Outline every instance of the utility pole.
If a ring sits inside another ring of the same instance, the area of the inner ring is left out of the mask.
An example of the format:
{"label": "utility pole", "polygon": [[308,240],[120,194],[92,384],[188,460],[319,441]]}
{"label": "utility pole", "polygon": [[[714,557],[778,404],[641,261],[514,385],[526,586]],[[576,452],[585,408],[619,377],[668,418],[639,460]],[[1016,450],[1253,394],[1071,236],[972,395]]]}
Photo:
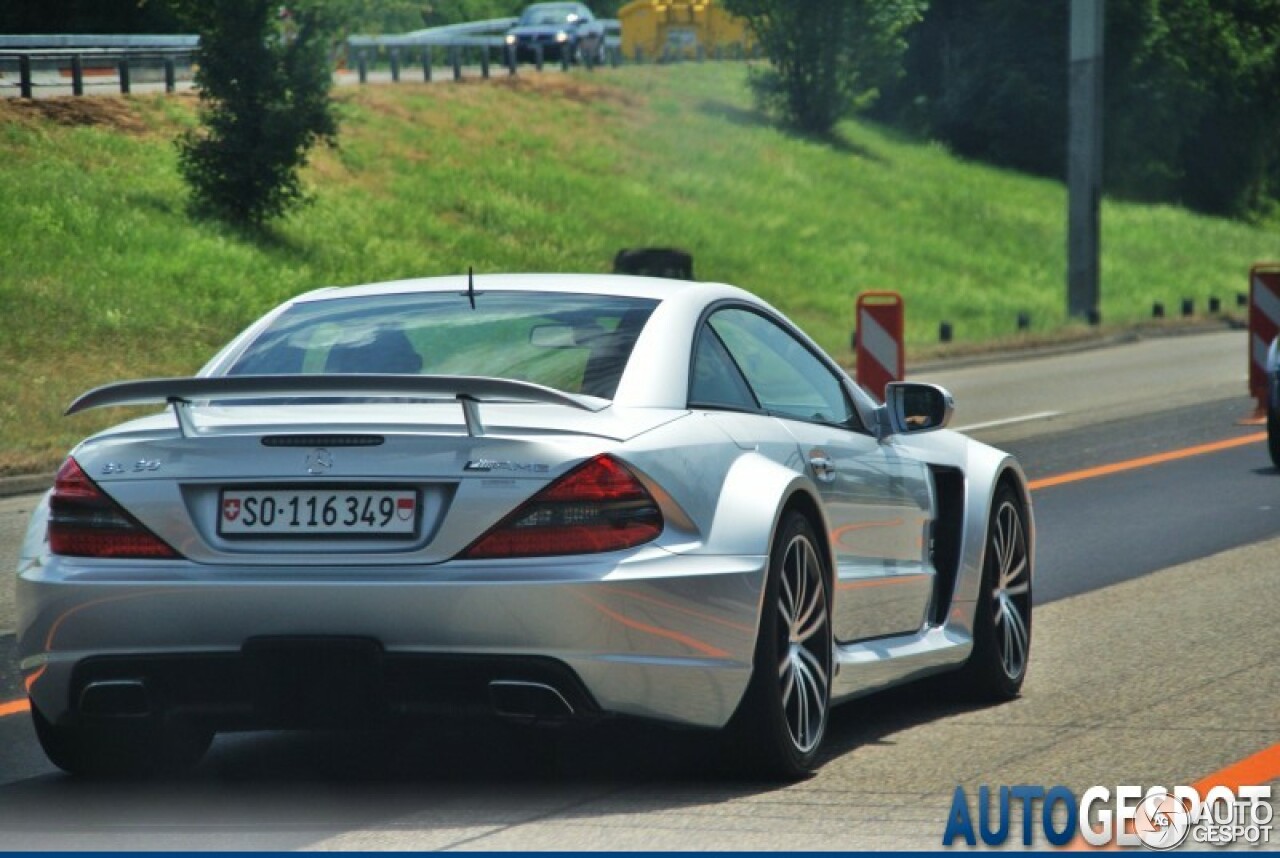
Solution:
{"label": "utility pole", "polygon": [[1103,85],[1103,55],[1105,0],[1071,0],[1069,57],[1068,204],[1068,240],[1067,305],[1069,317],[1084,317],[1091,325],[1100,322],[1100,210],[1102,183]]}

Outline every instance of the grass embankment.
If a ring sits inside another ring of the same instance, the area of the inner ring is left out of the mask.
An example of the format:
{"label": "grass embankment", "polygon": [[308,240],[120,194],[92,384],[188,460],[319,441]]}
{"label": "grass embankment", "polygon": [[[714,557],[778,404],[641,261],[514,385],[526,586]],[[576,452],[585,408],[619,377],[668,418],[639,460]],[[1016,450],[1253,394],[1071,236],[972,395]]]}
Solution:
{"label": "grass embankment", "polygon": [[[1034,334],[1063,327],[1064,193],[1058,184],[957,161],[939,147],[910,141],[875,126],[846,122],[836,143],[797,139],[762,122],[751,109],[741,64],[624,69],[462,85],[374,87],[338,91],[344,118],[341,149],[319,153],[308,175],[318,200],[262,240],[187,219],[171,138],[194,121],[193,97],[96,98],[31,104],[0,103],[0,473],[52,467],[73,441],[118,415],[98,413],[66,420],[59,413],[73,396],[92,385],[128,377],[190,373],[241,327],[278,301],[312,287],[475,270],[606,271],[619,247],[673,244],[692,250],[699,278],[731,281],[757,292],[791,315],[829,349],[847,359],[853,296],[868,288],[894,288],[908,298],[908,338],[914,346],[932,342],[940,319],[953,321],[960,341],[1009,336],[1019,310],[1031,313]],[[1141,319],[1155,300],[1228,298],[1245,286],[1245,269],[1254,259],[1280,256],[1280,234],[1166,208],[1108,203],[1104,211],[1104,316],[1108,322]]]}

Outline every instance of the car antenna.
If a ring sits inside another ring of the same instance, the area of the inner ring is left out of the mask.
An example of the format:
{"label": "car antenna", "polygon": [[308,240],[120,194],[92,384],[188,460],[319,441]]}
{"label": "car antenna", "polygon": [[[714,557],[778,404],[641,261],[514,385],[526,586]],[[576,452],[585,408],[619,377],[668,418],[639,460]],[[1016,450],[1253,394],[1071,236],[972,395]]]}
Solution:
{"label": "car antenna", "polygon": [[471,309],[475,310],[475,295],[473,273],[473,266],[468,266],[468,287],[467,296],[469,300]]}

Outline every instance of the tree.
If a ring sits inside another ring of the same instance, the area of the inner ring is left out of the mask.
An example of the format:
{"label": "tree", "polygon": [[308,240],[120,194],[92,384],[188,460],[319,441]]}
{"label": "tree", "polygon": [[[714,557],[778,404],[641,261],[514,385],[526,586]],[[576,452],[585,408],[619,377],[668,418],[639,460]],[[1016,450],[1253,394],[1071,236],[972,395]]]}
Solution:
{"label": "tree", "polygon": [[0,4],[0,33],[15,34],[63,33],[70,34],[173,34],[181,31],[172,12],[157,0],[42,0],[38,2],[11,1]]}
{"label": "tree", "polygon": [[1175,200],[1207,212],[1247,216],[1266,212],[1280,200],[1280,110],[1280,0],[1130,0],[1117,4],[1139,23],[1136,45],[1108,73],[1108,154],[1115,166],[1108,169],[1108,183],[1114,190],[1136,198]]}
{"label": "tree", "polygon": [[905,76],[891,87],[875,110],[880,117],[891,117],[914,129],[946,142],[956,153],[1042,174],[1059,176],[1065,163],[1068,0],[933,0],[919,25],[912,29],[904,62]]}
{"label": "tree", "polygon": [[338,123],[328,94],[333,82],[328,35],[334,22],[327,6],[315,4],[284,11],[275,0],[170,0],[172,6],[201,37],[195,81],[199,89],[201,127],[183,135],[178,142],[180,169],[191,190],[194,210],[232,223],[257,227],[306,199],[298,171],[307,164],[309,151],[319,142],[335,142]]}
{"label": "tree", "polygon": [[907,29],[921,17],[924,0],[726,0],[726,9],[745,18],[771,64],[769,69],[753,72],[752,86],[761,105],[801,131],[818,134],[828,133],[840,118],[873,101],[882,85],[898,74]]}
{"label": "tree", "polygon": [[[1105,185],[1107,192],[1145,201],[1179,202],[1210,213],[1246,216],[1264,214],[1280,205],[1280,110],[1280,0],[1108,0],[1105,33]],[[877,104],[877,115],[947,143],[956,153],[1057,178],[1065,174],[1069,0],[933,0],[920,25],[911,32],[903,79]]]}

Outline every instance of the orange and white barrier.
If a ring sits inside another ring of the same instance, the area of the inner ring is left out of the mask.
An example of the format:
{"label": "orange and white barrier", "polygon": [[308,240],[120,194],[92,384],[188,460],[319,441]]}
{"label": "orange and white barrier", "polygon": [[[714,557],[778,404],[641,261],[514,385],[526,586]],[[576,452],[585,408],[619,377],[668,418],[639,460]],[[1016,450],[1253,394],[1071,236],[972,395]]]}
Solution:
{"label": "orange and white barrier", "polygon": [[1256,399],[1260,413],[1266,409],[1268,393],[1268,382],[1266,370],[1268,350],[1272,341],[1280,332],[1280,263],[1257,263],[1250,269],[1249,350],[1249,368],[1248,381],[1250,394]]}
{"label": "orange and white barrier", "polygon": [[886,386],[889,382],[902,380],[904,376],[904,301],[899,293],[886,291],[874,291],[861,294],[856,301],[855,380],[865,389],[883,401]]}

